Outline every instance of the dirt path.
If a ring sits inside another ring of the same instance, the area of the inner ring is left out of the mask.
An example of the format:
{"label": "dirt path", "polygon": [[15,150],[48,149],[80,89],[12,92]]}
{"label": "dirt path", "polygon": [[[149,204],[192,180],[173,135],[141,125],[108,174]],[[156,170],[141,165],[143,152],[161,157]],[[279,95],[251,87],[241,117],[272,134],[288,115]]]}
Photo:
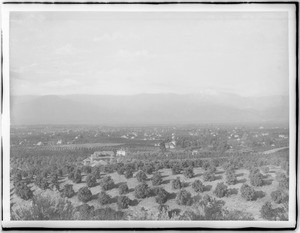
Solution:
{"label": "dirt path", "polygon": [[282,148],[277,148],[269,150],[262,152],[260,153],[262,154],[266,155],[264,154],[270,154],[286,149],[290,148],[288,147],[280,147]]}

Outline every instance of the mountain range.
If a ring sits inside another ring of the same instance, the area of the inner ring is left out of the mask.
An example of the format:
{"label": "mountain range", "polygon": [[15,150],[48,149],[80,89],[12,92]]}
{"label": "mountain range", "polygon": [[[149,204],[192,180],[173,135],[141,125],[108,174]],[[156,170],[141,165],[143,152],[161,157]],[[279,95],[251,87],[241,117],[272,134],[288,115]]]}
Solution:
{"label": "mountain range", "polygon": [[124,125],[129,124],[133,125],[150,124],[190,124],[213,123],[233,123],[288,122],[289,112],[289,101],[288,96],[280,96],[246,97],[229,93],[202,93],[198,94],[144,94],[119,96],[113,95],[56,95],[34,96],[11,96],[11,122],[13,125],[48,124],[89,124],[112,125]]}

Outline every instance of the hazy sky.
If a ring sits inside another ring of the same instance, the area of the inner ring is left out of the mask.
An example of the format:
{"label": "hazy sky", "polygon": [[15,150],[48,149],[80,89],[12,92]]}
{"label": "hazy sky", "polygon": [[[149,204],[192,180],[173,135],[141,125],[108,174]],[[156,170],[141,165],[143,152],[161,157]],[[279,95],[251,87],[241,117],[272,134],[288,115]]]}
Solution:
{"label": "hazy sky", "polygon": [[10,23],[10,62],[11,94],[16,95],[31,94],[35,95],[56,94],[125,94],[152,93],[195,93],[204,92],[213,93],[221,91],[230,92],[245,95],[267,95],[288,94],[288,21],[286,13],[250,13],[212,12],[208,13],[160,12],[148,12],[140,13],[126,12],[120,13],[114,12],[12,12]]}

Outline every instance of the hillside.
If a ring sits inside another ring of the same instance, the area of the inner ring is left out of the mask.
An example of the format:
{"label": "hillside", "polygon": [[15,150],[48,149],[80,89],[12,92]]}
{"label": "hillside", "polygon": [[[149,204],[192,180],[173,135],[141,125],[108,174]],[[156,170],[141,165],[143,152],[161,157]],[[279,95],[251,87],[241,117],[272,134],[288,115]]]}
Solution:
{"label": "hillside", "polygon": [[288,96],[248,97],[244,97],[232,94],[222,93],[215,94],[182,95],[172,94],[144,94],[128,96],[90,95],[75,95],[57,96],[53,95],[45,96],[11,96],[11,120],[12,124],[118,124],[170,124],[206,123],[265,122],[288,122]]}

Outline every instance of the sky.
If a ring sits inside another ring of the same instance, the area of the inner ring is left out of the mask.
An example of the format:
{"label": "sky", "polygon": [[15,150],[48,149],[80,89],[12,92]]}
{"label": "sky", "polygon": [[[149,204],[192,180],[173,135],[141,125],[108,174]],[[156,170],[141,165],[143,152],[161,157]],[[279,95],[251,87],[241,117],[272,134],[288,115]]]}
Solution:
{"label": "sky", "polygon": [[115,95],[131,95],[145,93],[164,93],[193,94],[202,93],[215,94],[221,92],[226,92],[248,96],[288,95],[288,21],[287,14],[282,12],[123,12],[12,12],[10,16],[10,69],[11,95],[57,95],[80,94]]}

